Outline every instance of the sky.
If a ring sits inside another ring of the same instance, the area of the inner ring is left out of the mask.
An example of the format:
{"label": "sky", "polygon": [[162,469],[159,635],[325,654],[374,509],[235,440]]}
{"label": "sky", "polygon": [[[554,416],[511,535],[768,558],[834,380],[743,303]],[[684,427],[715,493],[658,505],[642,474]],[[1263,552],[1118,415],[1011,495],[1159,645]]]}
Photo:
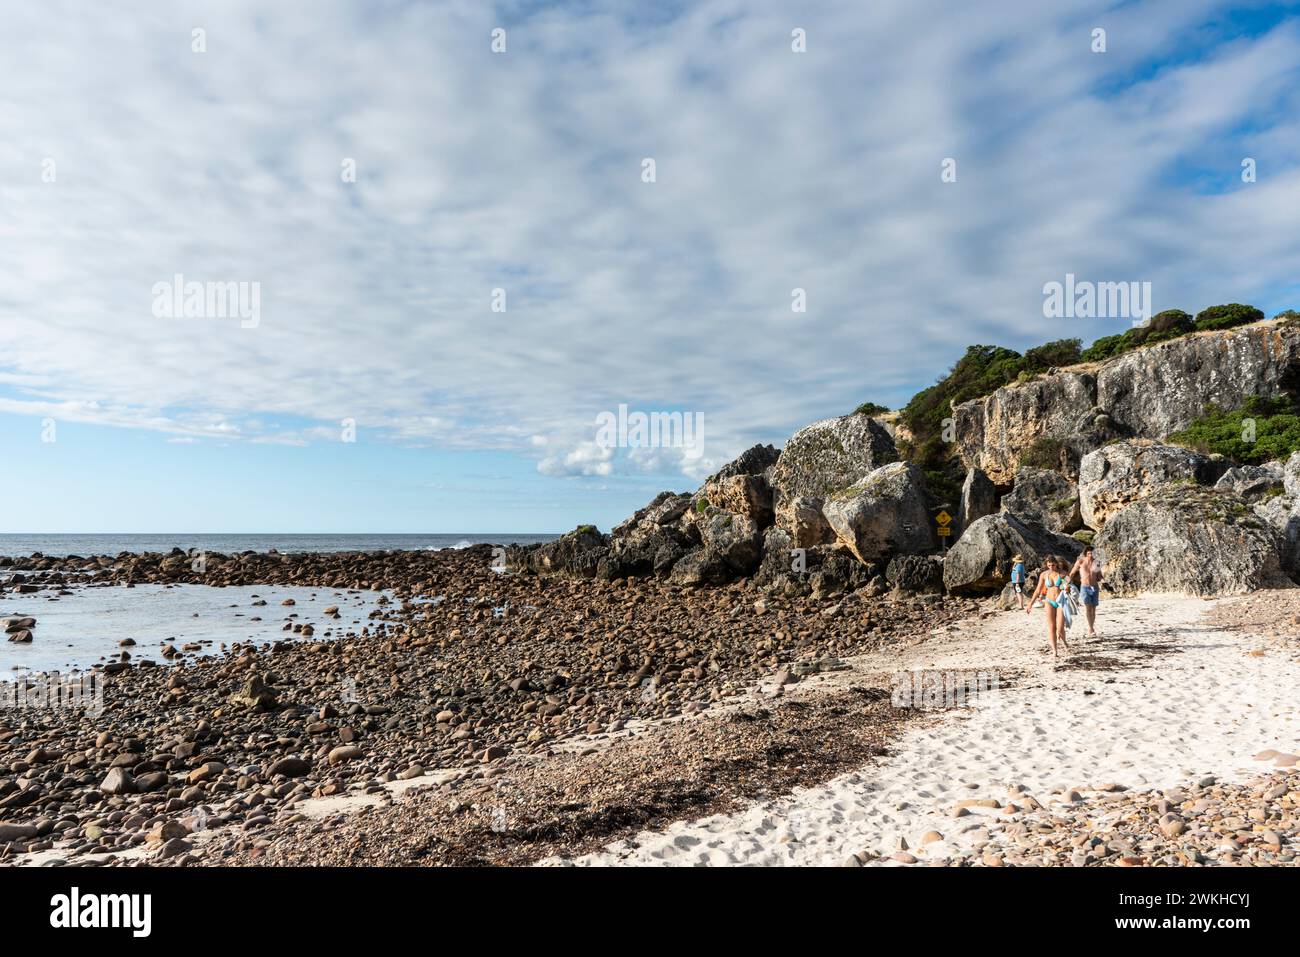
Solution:
{"label": "sky", "polygon": [[[503,3],[316,0],[44,3],[8,7],[0,40],[0,414],[4,532],[558,532],[590,521],[607,529],[664,489],[685,490],[754,442],[781,444],[800,426],[872,400],[894,408],[943,373],[972,342],[1024,348],[1064,336],[1090,340],[1128,328],[1129,319],[1046,318],[1043,285],[1057,280],[1151,282],[1154,310],[1248,301],[1270,314],[1300,304],[1300,3],[851,0],[844,2]],[[612,447],[598,438],[598,419],[620,408],[694,416],[703,440],[697,448]],[[211,302],[169,316],[177,275],[183,284],[240,284],[243,312]]]}

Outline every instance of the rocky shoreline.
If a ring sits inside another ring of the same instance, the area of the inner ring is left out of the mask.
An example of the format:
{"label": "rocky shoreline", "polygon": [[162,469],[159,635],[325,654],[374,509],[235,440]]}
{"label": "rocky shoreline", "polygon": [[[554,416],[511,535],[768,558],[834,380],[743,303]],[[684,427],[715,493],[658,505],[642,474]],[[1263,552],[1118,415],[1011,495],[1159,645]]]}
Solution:
{"label": "rocky shoreline", "polygon": [[[763,595],[745,584],[697,590],[654,580],[583,581],[498,573],[490,546],[454,551],[355,555],[207,556],[205,583],[254,584],[260,573],[273,582],[340,589],[389,588],[396,597],[362,632],[333,638],[243,645],[180,656],[173,667],[147,667],[135,660],[105,676],[104,713],[94,720],[64,709],[0,711],[0,861],[37,851],[71,864],[144,849],[148,860],[190,859],[195,831],[235,827],[251,841],[295,817],[295,806],[310,799],[381,792],[386,783],[437,776],[457,781],[490,781],[507,762],[551,753],[568,741],[618,734],[625,726],[701,713],[766,687],[770,693],[865,649],[903,642],[979,607],[973,601],[890,601],[853,594],[836,603]],[[196,581],[188,555],[36,560],[23,583],[58,589],[88,565],[92,584]]]}

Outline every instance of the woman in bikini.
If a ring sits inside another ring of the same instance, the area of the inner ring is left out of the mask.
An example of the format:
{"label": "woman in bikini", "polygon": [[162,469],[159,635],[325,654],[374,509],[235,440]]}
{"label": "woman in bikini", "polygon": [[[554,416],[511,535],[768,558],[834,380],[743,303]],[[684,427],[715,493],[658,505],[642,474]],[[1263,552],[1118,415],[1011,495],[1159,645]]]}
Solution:
{"label": "woman in bikini", "polygon": [[1065,620],[1060,607],[1065,600],[1064,588],[1068,587],[1068,581],[1062,571],[1062,563],[1050,555],[1045,561],[1045,565],[1026,609],[1026,615],[1031,612],[1035,602],[1039,597],[1043,597],[1051,647],[1054,658],[1058,656],[1057,648],[1058,640],[1068,652],[1069,646],[1065,636]]}

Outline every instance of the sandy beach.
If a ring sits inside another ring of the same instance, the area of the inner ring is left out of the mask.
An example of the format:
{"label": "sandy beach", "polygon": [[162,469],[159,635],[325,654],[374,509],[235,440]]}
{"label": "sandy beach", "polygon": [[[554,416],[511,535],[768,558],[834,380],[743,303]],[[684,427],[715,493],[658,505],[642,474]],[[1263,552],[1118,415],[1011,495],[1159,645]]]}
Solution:
{"label": "sandy beach", "polygon": [[[575,861],[582,864],[680,864],[829,865],[860,855],[873,863],[900,865],[893,855],[925,862],[958,862],[980,854],[991,832],[1009,826],[1017,815],[1005,805],[1069,807],[1088,794],[1169,790],[1207,780],[1243,784],[1285,758],[1261,761],[1254,756],[1272,749],[1287,755],[1300,750],[1300,714],[1294,708],[1300,665],[1294,646],[1206,621],[1208,610],[1241,605],[1166,595],[1104,603],[1097,641],[1075,639],[1073,654],[1055,663],[1043,649],[1040,612],[1029,621],[1017,611],[961,624],[894,657],[869,654],[852,662],[854,670],[1018,670],[1023,677],[903,733],[888,756],[862,769],[778,800],[759,802],[741,812],[682,823],[659,832],[643,833]],[[848,680],[840,674],[822,684]],[[808,686],[804,695],[824,692]]]}

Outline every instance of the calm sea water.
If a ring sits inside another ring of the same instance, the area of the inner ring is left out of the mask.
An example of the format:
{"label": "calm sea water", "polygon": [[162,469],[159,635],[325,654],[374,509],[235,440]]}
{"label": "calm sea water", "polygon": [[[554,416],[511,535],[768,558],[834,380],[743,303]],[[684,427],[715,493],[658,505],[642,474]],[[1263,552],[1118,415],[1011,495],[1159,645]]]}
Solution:
{"label": "calm sea water", "polygon": [[25,556],[38,552],[50,556],[79,555],[115,555],[122,552],[166,552],[174,548],[230,554],[250,550],[264,552],[274,549],[280,553],[441,549],[482,543],[495,544],[531,544],[549,541],[558,536],[550,534],[306,534],[127,534],[93,535],[64,534],[54,535],[0,533],[0,556]]}
{"label": "calm sea water", "polygon": [[[30,616],[36,619],[31,644],[0,642],[0,681],[12,679],[16,674],[87,668],[121,652],[118,641],[129,637],[138,643],[128,649],[133,659],[147,658],[164,665],[160,652],[164,643],[204,642],[206,653],[215,653],[223,642],[294,640],[294,634],[283,630],[284,623],[311,622],[317,640],[360,631],[377,605],[380,592],[292,586],[235,586],[222,588],[198,585],[141,585],[130,588],[115,586],[76,589],[72,595],[38,594],[0,596],[0,615]],[[339,606],[340,619],[326,618],[322,611],[330,605]],[[285,598],[294,598],[295,606],[282,606]]]}

